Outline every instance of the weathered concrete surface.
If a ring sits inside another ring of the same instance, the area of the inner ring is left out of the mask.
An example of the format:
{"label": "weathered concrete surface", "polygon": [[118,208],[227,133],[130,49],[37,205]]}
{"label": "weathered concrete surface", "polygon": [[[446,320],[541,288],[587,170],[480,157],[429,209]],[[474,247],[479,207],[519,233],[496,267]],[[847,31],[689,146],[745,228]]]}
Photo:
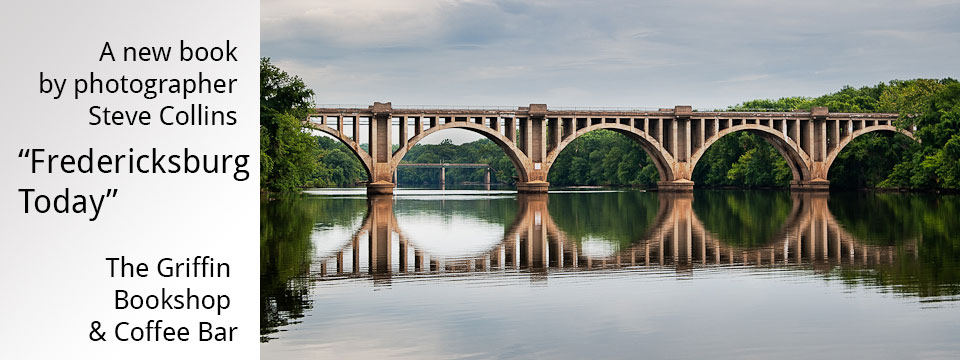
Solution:
{"label": "weathered concrete surface", "polygon": [[[651,158],[660,175],[659,190],[671,192],[684,192],[693,190],[692,172],[711,144],[724,136],[741,130],[756,134],[774,146],[787,161],[793,175],[791,189],[799,191],[824,191],[829,189],[828,172],[838,153],[854,138],[875,131],[898,132],[913,138],[912,133],[894,126],[898,114],[876,113],[832,113],[825,107],[816,107],[807,112],[702,112],[693,110],[691,106],[679,106],[652,111],[638,110],[550,110],[545,103],[507,109],[414,109],[394,108],[391,103],[378,102],[366,108],[317,108],[306,122],[312,128],[329,134],[345,143],[362,162],[369,176],[368,194],[391,194],[397,167],[408,150],[425,137],[435,132],[453,128],[469,130],[485,136],[503,149],[516,168],[518,191],[528,193],[548,192],[547,175],[562,150],[580,136],[590,131],[605,129],[621,133],[638,142]],[[368,122],[369,152],[359,147],[360,122]],[[350,137],[343,130],[348,121],[352,128]],[[399,144],[394,144],[392,134],[398,132]]]}
{"label": "weathered concrete surface", "polygon": [[547,193],[549,188],[549,183],[544,181],[531,181],[527,182],[517,183],[517,188],[518,192],[523,193]]}
{"label": "weathered concrete surface", "polygon": [[367,193],[371,195],[386,195],[393,194],[393,189],[395,188],[395,184],[391,182],[385,181],[378,181],[367,184]]}

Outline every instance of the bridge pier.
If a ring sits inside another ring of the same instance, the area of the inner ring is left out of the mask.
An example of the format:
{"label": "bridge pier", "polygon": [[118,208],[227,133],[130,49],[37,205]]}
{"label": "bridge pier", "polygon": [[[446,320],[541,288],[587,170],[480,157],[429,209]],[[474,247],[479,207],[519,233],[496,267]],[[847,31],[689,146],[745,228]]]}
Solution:
{"label": "bridge pier", "polygon": [[395,184],[390,182],[384,181],[375,181],[377,182],[367,183],[367,195],[392,195],[396,186]]}
{"label": "bridge pier", "polygon": [[829,192],[830,183],[828,180],[822,179],[814,179],[812,180],[792,181],[790,185],[791,191],[812,192]]}
{"label": "bridge pier", "polygon": [[547,193],[549,188],[549,182],[543,181],[530,181],[526,182],[520,182],[516,184],[518,193]]}
{"label": "bridge pier", "polygon": [[694,183],[693,181],[684,179],[679,180],[671,181],[662,181],[658,182],[658,191],[663,192],[693,192]]}

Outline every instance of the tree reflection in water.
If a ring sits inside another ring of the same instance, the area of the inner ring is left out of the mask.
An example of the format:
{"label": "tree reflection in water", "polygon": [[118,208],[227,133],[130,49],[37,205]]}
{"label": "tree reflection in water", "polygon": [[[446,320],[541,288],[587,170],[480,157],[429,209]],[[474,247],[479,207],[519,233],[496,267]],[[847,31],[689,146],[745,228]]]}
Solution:
{"label": "tree reflection in water", "polygon": [[690,194],[663,194],[628,191],[425,199],[397,197],[313,197],[264,201],[261,210],[261,335],[264,342],[279,327],[298,320],[311,305],[308,294],[314,280],[323,283],[354,279],[369,279],[379,286],[388,286],[395,278],[412,279],[442,276],[504,276],[529,272],[535,280],[559,272],[635,270],[672,268],[679,273],[690,275],[699,268],[730,266],[808,268],[832,278],[878,286],[934,300],[954,300],[960,292],[957,261],[960,257],[960,240],[948,235],[960,233],[957,198],[864,194],[844,195],[731,191]]}

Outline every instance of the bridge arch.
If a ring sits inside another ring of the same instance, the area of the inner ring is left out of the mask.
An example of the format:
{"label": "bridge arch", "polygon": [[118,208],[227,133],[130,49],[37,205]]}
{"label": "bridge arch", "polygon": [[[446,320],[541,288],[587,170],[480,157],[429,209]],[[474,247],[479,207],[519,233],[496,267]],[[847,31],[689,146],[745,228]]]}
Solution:
{"label": "bridge arch", "polygon": [[706,139],[701,147],[692,154],[689,167],[689,171],[691,176],[697,164],[712,144],[724,137],[733,133],[743,131],[758,135],[777,150],[786,161],[791,171],[794,181],[798,181],[811,178],[811,169],[807,165],[810,161],[809,155],[803,152],[798,144],[788,137],[782,132],[771,127],[755,124],[743,124],[722,130],[720,130],[716,135]]}
{"label": "bridge arch", "polygon": [[426,137],[437,132],[449,129],[464,129],[481,135],[498,145],[512,162],[516,170],[518,178],[518,182],[524,182],[529,181],[530,176],[527,165],[531,162],[514,143],[498,131],[482,124],[466,121],[450,121],[450,122],[432,127],[417,134],[405,141],[401,140],[402,145],[397,150],[393,152],[390,164],[391,171],[395,171],[398,167],[402,159],[411,148]]}
{"label": "bridge arch", "polygon": [[311,121],[307,121],[306,124],[312,130],[319,131],[330,136],[344,144],[354,155],[361,163],[367,175],[369,181],[373,182],[373,161],[371,156],[359,146],[357,142],[344,135],[340,132],[330,127],[317,124]]}
{"label": "bridge arch", "polygon": [[869,133],[882,131],[883,132],[891,132],[895,134],[902,134],[919,143],[919,140],[909,131],[901,129],[891,125],[876,125],[853,131],[850,135],[840,140],[836,147],[829,153],[824,162],[825,163],[824,176],[826,178],[832,165],[842,150],[851,142],[856,138]]}
{"label": "bridge arch", "polygon": [[610,130],[626,136],[640,145],[644,151],[652,161],[657,169],[661,181],[672,181],[676,179],[673,167],[675,160],[658,141],[639,129],[626,124],[616,123],[598,123],[576,130],[576,133],[563,139],[553,148],[548,152],[545,164],[544,174],[548,175],[551,168],[563,150],[575,140],[587,133],[598,130]]}

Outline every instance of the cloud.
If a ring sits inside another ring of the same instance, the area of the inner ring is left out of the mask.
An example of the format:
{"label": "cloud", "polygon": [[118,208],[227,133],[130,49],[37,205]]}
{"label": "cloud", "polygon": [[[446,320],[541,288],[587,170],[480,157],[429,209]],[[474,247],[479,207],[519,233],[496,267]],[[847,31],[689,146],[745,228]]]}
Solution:
{"label": "cloud", "polygon": [[481,104],[514,106],[542,102],[556,106],[633,106],[656,107],[689,104],[698,107],[722,107],[750,99],[821,95],[846,85],[861,86],[897,78],[957,76],[955,62],[960,53],[960,5],[957,1],[880,1],[857,3],[816,0],[803,2],[745,0],[730,2],[696,1],[498,1],[492,0],[326,1],[287,0],[262,2],[261,52],[289,72],[302,76],[324,103],[369,103],[386,100],[401,104]]}

